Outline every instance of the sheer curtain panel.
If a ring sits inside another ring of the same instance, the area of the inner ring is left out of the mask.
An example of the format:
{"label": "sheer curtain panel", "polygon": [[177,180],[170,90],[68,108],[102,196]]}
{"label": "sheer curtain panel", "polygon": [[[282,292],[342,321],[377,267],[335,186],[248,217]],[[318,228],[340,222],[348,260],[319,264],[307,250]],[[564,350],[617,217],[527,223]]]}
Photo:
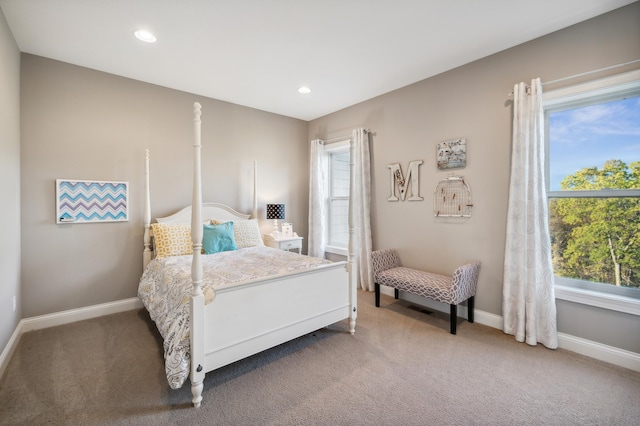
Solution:
{"label": "sheer curtain panel", "polygon": [[374,291],[374,286],[371,259],[372,244],[370,218],[370,208],[371,190],[370,167],[369,132],[363,128],[353,129],[351,144],[351,165],[353,169],[353,179],[351,186],[350,202],[352,204],[355,233],[353,240],[356,264],[358,269],[358,277],[361,288],[368,291]]}
{"label": "sheer curtain panel", "polygon": [[308,252],[310,256],[320,257],[325,258],[326,234],[326,204],[328,189],[328,161],[322,140],[316,139],[311,141],[310,146],[310,168],[309,191],[309,225]]}
{"label": "sheer curtain panel", "polygon": [[552,266],[544,167],[544,126],[542,102],[542,91],[540,79],[533,79],[529,88],[523,82],[514,86],[514,110],[511,171],[507,223],[503,290],[503,332],[514,335],[517,340],[534,346],[539,342],[545,346],[554,349],[558,347],[557,336],[554,278]]}

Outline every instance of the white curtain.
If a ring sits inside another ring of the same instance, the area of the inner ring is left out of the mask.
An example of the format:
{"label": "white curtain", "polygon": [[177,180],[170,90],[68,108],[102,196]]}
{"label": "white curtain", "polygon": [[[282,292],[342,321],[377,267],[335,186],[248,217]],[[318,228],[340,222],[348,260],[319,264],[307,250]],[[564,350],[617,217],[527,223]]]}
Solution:
{"label": "white curtain", "polygon": [[[370,213],[371,184],[370,171],[369,132],[364,129],[353,129],[350,145],[351,165],[353,169],[353,180],[350,184],[350,206],[352,210],[352,215],[354,232],[353,239],[353,251],[358,280],[362,289],[373,291],[374,287],[371,259],[372,243],[371,236]],[[328,159],[323,142],[319,140],[312,140],[310,150],[309,222],[309,232],[308,251],[310,256],[325,257],[327,215],[328,177]]]}
{"label": "white curtain", "polygon": [[365,129],[360,128],[352,130],[352,152],[353,181],[351,185],[350,202],[352,206],[355,232],[353,240],[356,266],[358,270],[358,277],[361,288],[368,291],[374,291],[374,285],[371,259],[372,243],[371,239],[370,208],[371,190],[370,167],[369,134]]}
{"label": "white curtain", "polygon": [[312,256],[324,258],[326,241],[325,242],[326,207],[326,201],[328,190],[328,161],[322,140],[317,139],[311,141],[310,150],[309,210],[309,225],[308,254]]}
{"label": "white curtain", "polygon": [[511,168],[504,268],[503,307],[504,332],[515,336],[516,340],[535,346],[538,342],[549,348],[558,348],[553,271],[552,267],[544,168],[544,124],[542,104],[542,92],[540,79],[533,79],[529,88],[523,83],[514,85],[514,112]]}

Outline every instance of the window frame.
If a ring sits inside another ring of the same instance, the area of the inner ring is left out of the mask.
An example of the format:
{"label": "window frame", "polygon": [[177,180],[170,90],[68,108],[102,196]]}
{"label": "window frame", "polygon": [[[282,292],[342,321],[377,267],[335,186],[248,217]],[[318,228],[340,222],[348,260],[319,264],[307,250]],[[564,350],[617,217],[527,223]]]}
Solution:
{"label": "window frame", "polygon": [[[543,93],[543,99],[545,134],[545,168],[547,199],[547,204],[554,198],[567,198],[588,197],[603,198],[636,197],[640,196],[640,189],[623,190],[609,189],[594,191],[550,191],[550,162],[549,114],[558,111],[585,106],[591,103],[596,104],[604,103],[611,100],[619,99],[621,95],[636,96],[640,95],[640,70],[636,70],[588,82]],[[554,275],[556,299],[569,301],[640,316],[640,292],[633,288],[620,288],[608,286],[583,280],[567,278]]]}
{"label": "window frame", "polygon": [[327,155],[328,173],[328,187],[326,204],[327,212],[326,235],[325,235],[327,243],[325,247],[325,252],[344,256],[348,256],[348,247],[332,244],[331,238],[332,230],[332,200],[345,200],[350,201],[349,196],[334,197],[332,193],[333,185],[333,168],[331,160],[331,155],[345,153],[350,154],[350,139],[337,141],[325,146],[325,154]]}

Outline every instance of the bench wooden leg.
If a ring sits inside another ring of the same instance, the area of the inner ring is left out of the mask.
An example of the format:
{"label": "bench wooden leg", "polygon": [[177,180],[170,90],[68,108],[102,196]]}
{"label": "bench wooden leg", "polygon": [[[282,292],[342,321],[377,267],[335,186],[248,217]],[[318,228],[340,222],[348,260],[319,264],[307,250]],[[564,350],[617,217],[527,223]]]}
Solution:
{"label": "bench wooden leg", "polygon": [[[375,297],[375,306],[378,307],[380,306],[380,286],[378,283],[374,283]],[[394,289],[394,295],[395,299],[399,299],[399,290],[395,288]]]}
{"label": "bench wooden leg", "polygon": [[456,333],[457,317],[457,305],[451,303],[450,308],[450,333],[455,335]]}
{"label": "bench wooden leg", "polygon": [[474,321],[474,296],[472,296],[467,300],[468,316],[468,322],[473,323]]}

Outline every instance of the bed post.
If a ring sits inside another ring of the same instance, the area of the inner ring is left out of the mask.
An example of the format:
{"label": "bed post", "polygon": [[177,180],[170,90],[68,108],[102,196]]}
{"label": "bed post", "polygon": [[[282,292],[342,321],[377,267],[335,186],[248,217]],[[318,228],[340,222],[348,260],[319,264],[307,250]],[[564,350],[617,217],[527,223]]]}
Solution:
{"label": "bed post", "polygon": [[150,225],[151,227],[150,199],[150,195],[149,174],[150,176],[149,159],[150,156],[148,148],[145,151],[145,189],[144,214],[144,234],[143,267],[143,271],[151,260],[152,255],[151,246]]}
{"label": "bed post", "polygon": [[193,290],[190,304],[191,312],[190,337],[191,359],[191,369],[190,373],[191,387],[193,397],[192,401],[195,407],[200,407],[202,399],[203,383],[205,374],[204,363],[204,295],[201,287],[202,283],[203,271],[201,260],[201,255],[203,232],[202,211],[201,168],[201,106],[197,101],[194,105],[194,162],[192,203],[191,230],[193,246],[192,275]]}
{"label": "bed post", "polygon": [[254,175],[253,188],[253,196],[252,217],[254,219],[258,219],[257,195],[257,160],[254,160],[254,170],[253,177]]}
{"label": "bed post", "polygon": [[[350,311],[349,314],[349,330],[352,335],[355,333],[355,329],[357,314],[357,268],[355,264],[355,245],[354,241],[355,237],[353,202],[349,202],[348,217],[349,230],[348,251],[348,271]],[[355,176],[354,165],[354,138],[352,137],[350,141],[350,195],[349,193],[350,200],[353,200]]]}

